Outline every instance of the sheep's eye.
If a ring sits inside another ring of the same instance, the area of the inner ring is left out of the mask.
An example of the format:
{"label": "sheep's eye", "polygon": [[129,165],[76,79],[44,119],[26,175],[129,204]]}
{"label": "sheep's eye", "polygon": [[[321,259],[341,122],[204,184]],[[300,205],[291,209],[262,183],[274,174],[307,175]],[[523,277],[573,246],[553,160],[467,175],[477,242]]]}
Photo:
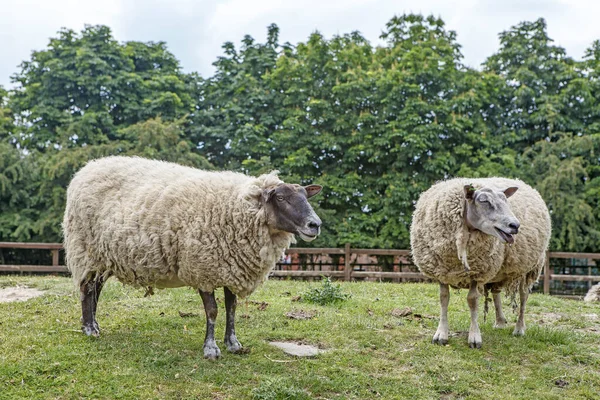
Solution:
{"label": "sheep's eye", "polygon": [[478,196],[477,199],[478,202],[481,203],[486,204],[484,203],[490,204],[488,197],[484,194],[482,194]]}
{"label": "sheep's eye", "polygon": [[284,201],[284,197],[280,195],[279,195],[276,197],[277,201]]}

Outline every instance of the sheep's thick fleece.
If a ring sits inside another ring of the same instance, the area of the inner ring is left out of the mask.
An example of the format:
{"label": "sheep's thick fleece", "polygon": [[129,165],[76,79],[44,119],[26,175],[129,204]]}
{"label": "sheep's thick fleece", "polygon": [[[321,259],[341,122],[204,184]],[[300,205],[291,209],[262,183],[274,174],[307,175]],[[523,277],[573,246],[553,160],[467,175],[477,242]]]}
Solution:
{"label": "sheep's thick fleece", "polygon": [[255,178],[232,172],[211,172],[182,166],[177,164],[134,157],[108,157],[90,162],[75,175],[68,188],[66,209],[63,224],[67,266],[72,273],[76,286],[97,275],[114,276],[124,283],[142,287],[166,287],[189,286],[210,292],[219,287],[227,287],[241,298],[249,295],[265,280],[268,273],[294,239],[293,234],[282,232],[270,234],[264,210],[260,202],[263,189],[282,183],[275,172]]}
{"label": "sheep's thick fleece", "polygon": [[[496,288],[505,287],[512,292],[522,283],[529,287],[537,280],[545,260],[545,252],[548,246],[551,229],[550,217],[545,203],[537,191],[522,181],[503,178],[485,178],[475,179],[457,178],[437,183],[421,195],[416,205],[411,227],[411,248],[415,262],[424,274],[441,282],[457,288],[468,288],[472,280],[480,284],[495,283]],[[483,186],[496,187],[499,191],[515,185],[520,189],[508,199],[510,207],[521,225],[513,246],[507,245],[497,238],[478,231],[469,232],[464,220],[465,198],[464,185],[472,184],[477,190]],[[461,257],[466,249],[469,271],[465,269]]]}
{"label": "sheep's thick fleece", "polygon": [[600,283],[598,283],[590,288],[584,299],[585,302],[591,302],[600,301]]}

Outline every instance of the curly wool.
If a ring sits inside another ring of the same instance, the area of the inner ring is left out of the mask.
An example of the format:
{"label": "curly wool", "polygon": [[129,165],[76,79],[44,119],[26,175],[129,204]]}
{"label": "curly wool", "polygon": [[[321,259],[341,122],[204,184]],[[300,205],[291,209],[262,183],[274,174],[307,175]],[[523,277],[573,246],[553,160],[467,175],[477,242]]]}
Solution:
{"label": "curly wool", "polygon": [[108,157],[90,162],[75,175],[67,190],[67,202],[63,225],[66,263],[77,286],[97,276],[114,276],[124,283],[140,287],[166,287],[189,286],[210,292],[219,287],[227,287],[241,298],[250,295],[266,278],[268,273],[294,240],[293,234],[282,232],[271,234],[266,223],[266,216],[260,201],[263,189],[283,183],[277,176],[277,171],[256,178],[233,172],[210,172],[182,166],[177,164],[134,157]]}
{"label": "curly wool", "polygon": [[586,302],[591,302],[600,301],[600,283],[597,284],[591,287],[584,298],[585,303]]}
{"label": "curly wool", "polygon": [[[448,284],[456,288],[468,288],[472,280],[478,282],[478,287],[489,284],[498,289],[504,287],[510,295],[522,285],[529,288],[537,281],[545,260],[545,252],[549,243],[551,228],[550,217],[545,203],[537,191],[520,180],[501,178],[487,178],[475,179],[457,178],[437,183],[421,195],[416,205],[411,226],[411,248],[415,263],[424,274],[442,283]],[[521,224],[519,231],[512,246],[505,245],[500,239],[483,233],[479,231],[469,232],[464,219],[464,208],[465,202],[464,187],[470,183],[477,189],[486,186],[501,189],[516,185],[520,189],[508,199],[512,211]]]}

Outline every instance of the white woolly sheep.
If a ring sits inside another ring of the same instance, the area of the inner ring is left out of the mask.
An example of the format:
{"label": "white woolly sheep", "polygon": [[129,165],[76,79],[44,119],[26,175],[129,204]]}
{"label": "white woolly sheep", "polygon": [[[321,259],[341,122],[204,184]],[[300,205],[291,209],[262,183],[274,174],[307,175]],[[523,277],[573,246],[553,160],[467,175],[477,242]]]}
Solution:
{"label": "white woolly sheep", "polygon": [[480,348],[482,343],[477,317],[478,313],[478,297],[481,292],[492,292],[496,315],[495,327],[501,328],[507,324],[502,310],[500,294],[502,287],[512,296],[518,291],[520,295],[520,307],[518,319],[513,334],[522,336],[525,332],[524,313],[529,290],[537,280],[544,264],[551,231],[551,222],[547,206],[537,191],[520,180],[501,178],[468,179],[458,178],[437,183],[421,195],[416,205],[411,226],[411,246],[414,262],[423,273],[440,283],[441,314],[438,328],[432,340],[437,344],[448,344],[447,310],[449,298],[449,285],[455,288],[469,288],[468,299],[471,315],[471,323],[468,339],[469,347]]}
{"label": "white woolly sheep", "polygon": [[225,294],[226,320],[225,344],[230,352],[239,352],[241,346],[235,335],[234,322],[237,296],[245,297],[253,292],[264,280],[277,261],[294,240],[294,233],[308,241],[315,239],[320,232],[321,221],[307,201],[323,189],[318,185],[301,186],[283,183],[274,172],[256,178],[233,172],[209,172],[166,162],[126,157],[108,157],[90,162],[75,175],[68,188],[66,210],[63,223],[66,263],[81,294],[83,331],[87,335],[99,336],[99,328],[95,318],[98,299],[105,280],[113,275],[123,283],[146,288],[151,293],[153,287],[159,288],[189,286],[198,290],[203,301],[207,319],[204,356],[213,360],[221,355],[214,339],[214,327],[218,311],[213,290],[223,286]]}
{"label": "white woolly sheep", "polygon": [[597,284],[591,287],[584,298],[585,303],[586,302],[591,302],[600,301],[600,283]]}

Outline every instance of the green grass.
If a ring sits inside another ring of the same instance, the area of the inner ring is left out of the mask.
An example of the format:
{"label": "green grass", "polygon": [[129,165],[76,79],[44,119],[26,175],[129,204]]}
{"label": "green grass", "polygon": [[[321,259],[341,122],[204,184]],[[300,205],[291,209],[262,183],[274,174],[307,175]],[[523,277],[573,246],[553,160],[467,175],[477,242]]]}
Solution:
{"label": "green grass", "polygon": [[[113,280],[109,281],[100,299],[98,320],[103,334],[97,339],[85,337],[80,331],[78,295],[67,278],[0,276],[0,287],[19,285],[47,290],[45,296],[18,303],[0,303],[0,399],[330,399],[515,399],[532,398],[555,399],[593,399],[600,394],[600,306],[540,295],[532,295],[526,321],[529,328],[525,337],[512,337],[515,316],[506,304],[505,312],[512,323],[505,329],[492,329],[493,313],[482,324],[483,350],[468,348],[466,337],[469,321],[466,293],[452,291],[449,313],[451,335],[449,346],[441,347],[429,343],[437,325],[438,307],[438,287],[430,284],[341,283],[341,288],[351,298],[333,306],[322,306],[294,301],[295,297],[320,286],[321,282],[269,281],[250,298],[251,302],[239,301],[237,331],[239,340],[251,350],[249,354],[235,355],[227,353],[222,343],[224,328],[223,291],[217,293],[220,310],[216,334],[224,356],[217,362],[203,360],[204,320],[200,297],[190,289],[158,290],[153,297],[143,298],[144,291],[130,289]],[[298,340],[330,350],[312,359],[296,359],[267,344],[273,340]],[[316,317],[306,320],[289,320],[284,314],[295,310],[315,311]],[[414,315],[396,318],[390,314],[393,309],[410,307]],[[178,311],[200,313],[200,317],[181,318]]]}

